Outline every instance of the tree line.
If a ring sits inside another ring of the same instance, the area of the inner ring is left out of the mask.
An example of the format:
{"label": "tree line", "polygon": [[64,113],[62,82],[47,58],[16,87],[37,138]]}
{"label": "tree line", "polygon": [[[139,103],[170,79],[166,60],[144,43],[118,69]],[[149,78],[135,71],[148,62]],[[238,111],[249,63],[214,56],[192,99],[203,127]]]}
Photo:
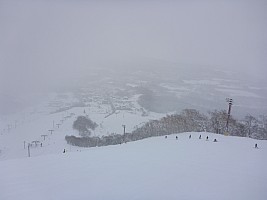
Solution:
{"label": "tree line", "polygon": [[[211,132],[219,134],[226,134],[226,128],[227,114],[225,110],[219,110],[210,111],[207,115],[203,114],[198,111],[194,109],[185,109],[179,114],[168,115],[159,120],[154,120],[149,122],[133,131],[133,133],[142,133],[156,135],[160,135],[176,133],[187,132],[199,132],[204,131]],[[258,139],[267,139],[267,117],[263,116],[260,116],[257,118],[250,115],[246,115],[243,120],[238,120],[230,116],[229,121],[228,130],[227,134],[233,136],[248,137]]]}
{"label": "tree line", "polygon": [[[85,137],[81,134],[82,137],[70,136],[66,136],[65,138],[68,144],[84,147],[88,147],[101,146],[121,144],[121,143],[126,142],[139,140],[155,136],[160,136],[178,133],[189,132],[201,132],[205,131],[220,134],[226,134],[226,126],[227,114],[225,110],[215,110],[210,112],[206,115],[194,109],[184,109],[180,114],[176,114],[168,115],[158,120],[152,120],[137,128],[131,133],[125,133],[124,135],[116,134],[112,134],[108,136],[96,137],[91,137],[89,136]],[[233,136],[248,137],[256,139],[267,139],[267,117],[262,115],[257,118],[250,115],[246,115],[243,120],[238,120],[230,116],[228,130],[227,134]],[[94,129],[97,124],[94,124]],[[92,121],[89,122],[92,124]]]}

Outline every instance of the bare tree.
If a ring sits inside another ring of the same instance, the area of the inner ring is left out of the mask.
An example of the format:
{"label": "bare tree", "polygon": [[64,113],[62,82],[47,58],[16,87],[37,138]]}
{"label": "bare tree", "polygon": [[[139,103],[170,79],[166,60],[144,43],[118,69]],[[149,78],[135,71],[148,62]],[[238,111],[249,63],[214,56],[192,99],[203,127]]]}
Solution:
{"label": "bare tree", "polygon": [[249,114],[247,115],[246,115],[244,119],[246,134],[247,137],[252,137],[254,133],[255,134],[256,133],[259,127],[259,122],[256,118]]}

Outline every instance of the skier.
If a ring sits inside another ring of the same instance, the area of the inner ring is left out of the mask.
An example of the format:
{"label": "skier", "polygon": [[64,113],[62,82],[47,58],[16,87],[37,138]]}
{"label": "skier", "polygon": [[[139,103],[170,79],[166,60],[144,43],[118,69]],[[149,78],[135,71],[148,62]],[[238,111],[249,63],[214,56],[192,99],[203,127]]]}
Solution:
{"label": "skier", "polygon": [[201,139],[201,135],[200,134],[199,139]]}
{"label": "skier", "polygon": [[257,142],[255,145],[255,148],[258,148]]}
{"label": "skier", "polygon": [[178,136],[176,136],[176,141],[178,138]]}
{"label": "skier", "polygon": [[207,135],[206,140],[208,140],[208,136]]}
{"label": "skier", "polygon": [[190,133],[189,139],[191,139],[191,135]]}
{"label": "skier", "polygon": [[217,142],[217,140],[215,138],[213,142]]}
{"label": "skier", "polygon": [[165,136],[165,139],[167,139],[167,136]]}
{"label": "skier", "polygon": [[64,153],[66,152],[64,148],[63,154]]}

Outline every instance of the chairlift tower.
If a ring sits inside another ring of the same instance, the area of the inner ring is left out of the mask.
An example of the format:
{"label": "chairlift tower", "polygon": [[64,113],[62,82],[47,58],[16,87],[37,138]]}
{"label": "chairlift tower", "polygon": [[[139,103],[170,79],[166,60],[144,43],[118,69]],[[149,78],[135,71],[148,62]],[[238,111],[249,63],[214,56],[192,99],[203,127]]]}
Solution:
{"label": "chairlift tower", "polygon": [[231,98],[226,98],[226,102],[228,102],[228,111],[227,115],[226,128],[226,132],[228,135],[229,125],[229,121],[231,112],[231,108],[233,104],[233,99]]}
{"label": "chairlift tower", "polygon": [[30,143],[28,143],[28,157],[30,157]]}
{"label": "chairlift tower", "polygon": [[122,125],[123,129],[123,139],[125,143],[125,135],[126,125]]}
{"label": "chairlift tower", "polygon": [[41,135],[41,138],[42,136],[45,141],[45,138],[49,135]]}

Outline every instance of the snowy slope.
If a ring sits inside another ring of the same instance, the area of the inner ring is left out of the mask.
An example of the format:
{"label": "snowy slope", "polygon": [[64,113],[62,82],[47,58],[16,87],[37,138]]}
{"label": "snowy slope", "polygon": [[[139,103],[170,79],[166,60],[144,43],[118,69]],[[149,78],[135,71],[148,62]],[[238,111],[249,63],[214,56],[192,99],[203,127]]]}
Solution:
{"label": "snowy slope", "polygon": [[[95,108],[91,107],[75,107],[63,112],[51,113],[48,112],[47,108],[43,108],[42,112],[25,113],[24,115],[21,113],[10,117],[7,121],[0,120],[1,131],[0,134],[0,160],[28,157],[27,144],[33,141],[37,141],[41,142],[37,146],[33,145],[31,149],[31,155],[34,156],[61,153],[65,149],[70,149],[75,150],[80,148],[75,147],[71,147],[66,143],[65,138],[66,135],[79,135],[72,127],[73,123],[78,115],[86,115],[99,125],[92,133],[92,135],[108,135],[112,133],[123,134],[123,129],[122,125],[126,125],[126,132],[130,132],[135,129],[135,127],[150,120],[158,119],[166,115],[163,114],[151,113],[147,116],[142,116],[140,112],[120,111],[116,111],[116,113],[109,115],[105,112],[102,112],[102,108]],[[7,130],[8,125],[10,126],[10,130]],[[52,133],[48,130],[54,130]],[[42,142],[42,147],[39,146]],[[26,146],[24,149],[24,142]],[[57,124],[61,124],[58,127]]]}
{"label": "snowy slope", "polygon": [[[249,200],[253,199],[262,200],[267,200],[267,142],[254,140],[246,138],[230,137],[208,133],[201,133],[203,138],[209,137],[209,141],[198,139],[199,133],[188,133],[178,134],[179,139],[175,140],[175,135],[171,135],[166,139],[162,137],[150,138],[140,141],[120,145],[85,149],[74,152],[63,153],[56,155],[48,155],[28,158],[0,161],[0,199],[9,200],[19,199],[24,200],[56,200],[61,199],[68,200],[91,199],[98,200],[109,199],[120,200],[131,199],[162,200],[193,199],[206,200],[210,199],[223,200]],[[252,148],[257,141],[259,149]],[[219,142],[212,142],[215,137]],[[192,139],[187,137],[192,134]]]}

